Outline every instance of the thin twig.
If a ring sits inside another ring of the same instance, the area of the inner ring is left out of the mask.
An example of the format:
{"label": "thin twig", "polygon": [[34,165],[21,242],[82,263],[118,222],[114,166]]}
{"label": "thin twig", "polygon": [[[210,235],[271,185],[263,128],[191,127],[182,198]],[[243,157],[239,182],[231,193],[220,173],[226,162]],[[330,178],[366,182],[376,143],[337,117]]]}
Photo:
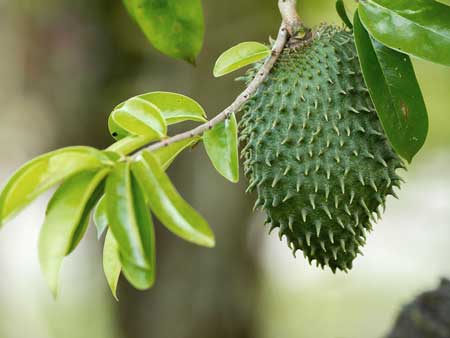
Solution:
{"label": "thin twig", "polygon": [[151,151],[155,150],[186,139],[201,135],[229,117],[239,109],[256,92],[258,88],[264,81],[274,65],[285,46],[289,36],[289,32],[294,32],[300,23],[296,10],[296,0],[279,0],[279,7],[283,20],[270,55],[266,60],[254,78],[243,92],[237,97],[233,103],[209,121],[191,130],[176,135],[144,147],[135,151],[135,154],[145,149]]}

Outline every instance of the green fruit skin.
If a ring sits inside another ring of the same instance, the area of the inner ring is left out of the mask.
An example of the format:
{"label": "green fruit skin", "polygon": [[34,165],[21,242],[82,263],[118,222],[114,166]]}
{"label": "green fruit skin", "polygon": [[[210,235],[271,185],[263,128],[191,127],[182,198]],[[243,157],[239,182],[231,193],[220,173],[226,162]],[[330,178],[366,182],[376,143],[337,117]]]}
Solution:
{"label": "green fruit skin", "polygon": [[[266,210],[271,229],[278,228],[280,238],[286,236],[289,247],[295,252],[300,249],[311,264],[314,259],[318,266],[347,271],[365,243],[366,232],[370,231],[376,214],[380,218],[380,206],[384,207],[386,197],[390,194],[395,196],[394,187],[398,187],[401,179],[396,173],[397,168],[404,168],[404,164],[388,143],[363,79],[352,34],[339,28],[331,26],[322,26],[314,31],[314,36],[309,42],[293,47],[286,47],[266,80],[243,108],[244,115],[240,123],[240,139],[245,145],[241,154],[245,159],[245,173],[249,180],[249,191],[256,190],[258,198],[254,207]],[[252,80],[256,68],[249,72],[247,80]]]}

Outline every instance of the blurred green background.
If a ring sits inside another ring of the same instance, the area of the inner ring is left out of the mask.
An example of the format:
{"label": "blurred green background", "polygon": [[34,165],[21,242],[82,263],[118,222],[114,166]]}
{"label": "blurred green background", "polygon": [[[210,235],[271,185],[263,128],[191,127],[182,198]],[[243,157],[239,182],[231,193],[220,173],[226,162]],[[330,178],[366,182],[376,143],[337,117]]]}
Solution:
{"label": "blurred green background", "polygon": [[[185,153],[174,163],[169,172],[179,190],[209,221],[217,235],[217,248],[210,250],[196,247],[177,239],[158,224],[157,235],[158,274],[155,287],[147,292],[136,292],[121,279],[119,290],[120,303],[113,300],[103,276],[101,264],[102,243],[97,241],[92,228],[80,247],[65,262],[62,273],[62,288],[59,299],[53,300],[39,271],[36,246],[39,227],[44,217],[45,195],[0,232],[0,338],[287,338],[381,338],[388,332],[400,307],[422,290],[434,287],[442,276],[450,277],[450,74],[450,69],[420,61],[414,61],[430,115],[430,131],[426,146],[410,167],[399,200],[390,199],[386,213],[369,238],[364,257],[358,258],[355,268],[348,274],[318,270],[308,265],[301,255],[295,260],[275,232],[267,237],[262,215],[250,213],[254,198],[244,194],[246,179],[233,186],[214,172],[201,146]],[[112,107],[128,97],[145,92],[160,90],[180,92],[199,100],[211,117],[228,105],[243,88],[230,76],[215,80],[211,74],[214,61],[222,51],[241,41],[267,41],[269,35],[275,36],[280,20],[275,0],[204,1],[207,28],[205,44],[196,68],[162,56],[150,46],[117,0],[0,0],[0,160],[0,178],[4,181],[20,164],[41,153],[64,146],[82,144],[105,148],[112,141],[107,130],[107,117]],[[331,0],[300,0],[300,13],[308,25],[324,22],[340,23]],[[186,124],[173,129],[172,133],[190,126]]]}

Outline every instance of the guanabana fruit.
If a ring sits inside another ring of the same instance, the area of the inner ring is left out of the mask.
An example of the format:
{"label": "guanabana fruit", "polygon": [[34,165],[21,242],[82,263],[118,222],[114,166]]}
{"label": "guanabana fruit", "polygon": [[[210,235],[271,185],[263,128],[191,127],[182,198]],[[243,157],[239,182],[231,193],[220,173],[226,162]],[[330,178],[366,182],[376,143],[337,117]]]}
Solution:
{"label": "guanabana fruit", "polygon": [[[245,159],[245,173],[249,180],[248,191],[257,190],[256,208],[261,207],[266,211],[271,228],[279,228],[280,238],[286,236],[289,247],[295,252],[301,250],[310,263],[315,259],[318,266],[347,271],[365,243],[366,232],[370,231],[376,215],[380,218],[380,208],[384,207],[387,194],[395,195],[394,187],[398,187],[401,179],[396,173],[397,168],[404,168],[404,164],[391,147],[385,135],[363,79],[352,34],[340,28],[332,26],[321,26],[313,31],[312,39],[285,48],[267,78],[254,95],[243,107],[243,116],[240,123],[240,139],[245,144],[241,154]],[[250,81],[257,71],[257,66],[246,75]]]}

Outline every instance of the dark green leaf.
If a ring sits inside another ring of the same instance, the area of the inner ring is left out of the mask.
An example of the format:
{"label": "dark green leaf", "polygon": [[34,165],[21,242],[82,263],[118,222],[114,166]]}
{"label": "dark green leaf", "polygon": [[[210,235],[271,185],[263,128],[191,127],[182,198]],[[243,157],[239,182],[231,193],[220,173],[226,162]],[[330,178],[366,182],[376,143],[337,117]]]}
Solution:
{"label": "dark green leaf", "polygon": [[360,18],[362,22],[371,35],[384,44],[396,50],[413,55],[420,58],[445,65],[450,66],[450,7],[436,1],[430,0],[362,0],[359,3]]}
{"label": "dark green leaf", "polygon": [[201,245],[209,247],[214,246],[214,235],[206,222],[179,194],[157,160],[151,152],[144,151],[138,160],[132,164],[132,170],[143,188],[147,198],[149,205],[153,212],[168,229],[185,240]]}
{"label": "dark green leaf", "polygon": [[348,28],[353,29],[353,26],[347,14],[347,9],[346,11],[345,5],[343,0],[337,0],[336,3],[336,10],[338,14]]}
{"label": "dark green leaf", "polygon": [[109,229],[105,238],[103,253],[103,267],[106,279],[113,295],[116,300],[118,300],[117,295],[117,286],[122,268],[120,260],[119,248],[117,242],[114,237],[111,231]]}
{"label": "dark green leaf", "polygon": [[158,160],[163,170],[166,170],[174,160],[183,150],[196,144],[201,138],[199,137],[191,138],[171,144],[165,147],[160,148],[154,151],[154,155]]}
{"label": "dark green leaf", "polygon": [[109,176],[106,183],[105,194],[107,217],[110,228],[119,245],[120,252],[127,261],[145,270],[154,271],[154,249],[153,226],[151,217],[145,203],[145,199],[141,190],[134,177],[131,175],[129,163],[118,163]]}
{"label": "dark green leaf", "polygon": [[[158,92],[152,92],[139,95],[137,97],[146,101],[156,106],[161,112],[165,120],[168,125],[177,123],[189,120],[199,122],[206,122],[206,114],[201,105],[191,98],[181,94],[169,92],[156,91]],[[120,109],[125,103],[121,103],[114,109]]]}
{"label": "dark green leaf", "polygon": [[357,12],[354,21],[354,31],[356,44],[364,77],[371,96],[384,129],[393,147],[399,154],[410,162],[415,154],[419,151],[425,140],[428,129],[428,120],[426,108],[423,99],[410,59],[407,55],[388,48],[371,38],[362,25]]}
{"label": "dark green leaf", "polygon": [[13,174],[4,188],[0,196],[0,222],[4,222],[24,208],[43,192],[63,180],[79,172],[87,170],[94,169],[113,164],[107,155],[96,149],[88,147],[78,146],[65,148],[42,155],[32,160],[24,165]]}
{"label": "dark green leaf", "polygon": [[129,135],[138,135],[147,136],[152,140],[160,139],[165,136],[167,132],[167,128],[165,120],[160,110],[155,105],[150,102],[137,97],[133,97],[114,109],[109,118],[108,125],[111,135],[119,140]]}
{"label": "dark green leaf", "polygon": [[237,125],[235,117],[233,113],[230,118],[217,125],[211,130],[204,133],[203,139],[206,151],[211,161],[218,172],[232,182],[237,182],[239,178],[238,146],[237,137]]}
{"label": "dark green leaf", "polygon": [[124,0],[125,5],[132,16],[136,20],[140,27],[154,47],[169,56],[185,60],[193,64],[202,47],[204,34],[204,23],[202,6],[200,0]]}
{"label": "dark green leaf", "polygon": [[80,173],[70,178],[61,185],[52,198],[47,208],[45,221],[40,234],[39,241],[39,258],[42,269],[52,292],[56,297],[57,291],[58,277],[63,258],[72,251],[85,232],[89,213],[92,207],[92,196],[95,195],[98,186],[108,173],[109,169],[104,169],[97,172],[89,171]]}
{"label": "dark green leaf", "polygon": [[215,64],[214,68],[213,73],[215,77],[219,77],[227,74],[247,66],[267,57],[271,52],[269,48],[263,44],[256,42],[243,42],[229,49],[220,55]]}
{"label": "dark green leaf", "polygon": [[99,239],[100,238],[108,226],[108,223],[106,211],[106,203],[105,198],[103,195],[100,200],[98,202],[95,208],[94,213],[94,223],[96,227],[97,231],[97,235]]}

